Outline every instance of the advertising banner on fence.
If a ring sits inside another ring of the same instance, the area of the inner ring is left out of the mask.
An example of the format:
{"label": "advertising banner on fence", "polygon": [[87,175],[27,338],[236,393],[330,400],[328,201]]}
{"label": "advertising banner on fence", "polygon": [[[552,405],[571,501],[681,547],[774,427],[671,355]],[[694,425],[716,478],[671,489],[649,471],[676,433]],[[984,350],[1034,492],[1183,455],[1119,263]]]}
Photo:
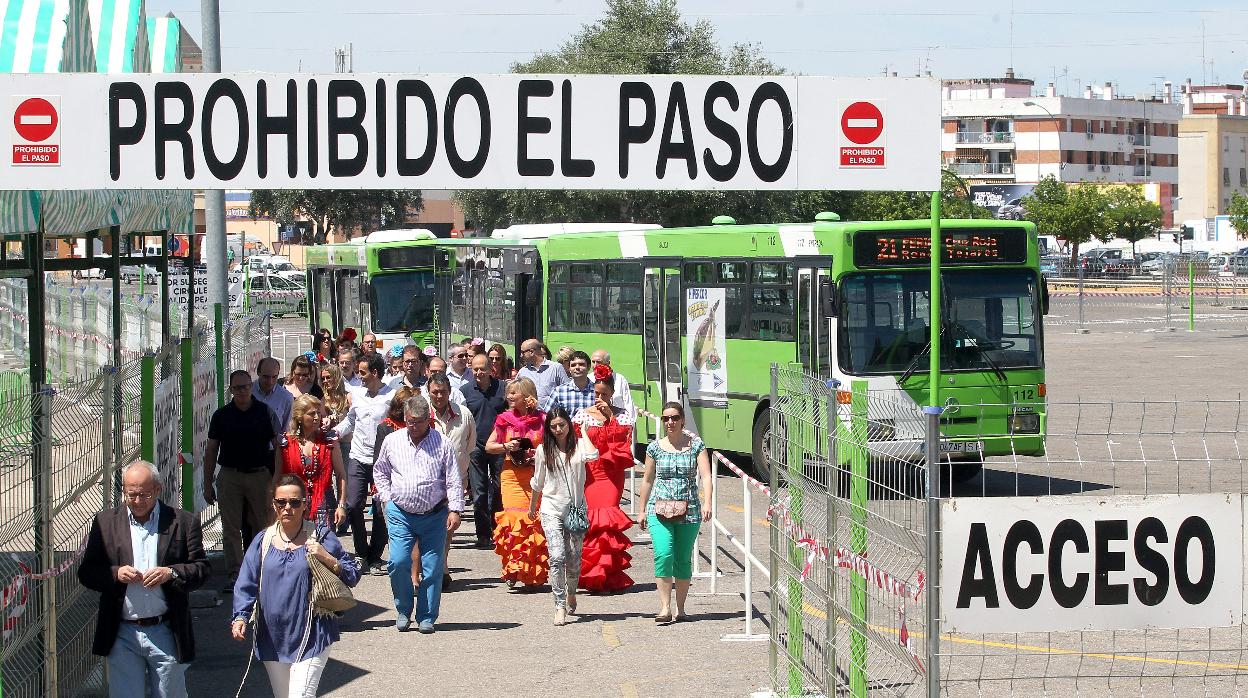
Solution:
{"label": "advertising banner on fence", "polygon": [[[227,74],[7,74],[0,77],[0,89],[24,104],[58,104],[55,160],[0,162],[0,189],[303,189],[498,189],[781,190],[936,190],[940,187],[941,106],[939,81],[929,78],[853,78],[810,76],[287,74],[235,73]],[[10,134],[13,148],[47,150],[31,140],[42,133]]]}
{"label": "advertising banner on fence", "polygon": [[1243,498],[1240,494],[1139,495],[960,498],[942,500],[941,608],[947,620],[943,629],[950,632],[985,633],[1236,626],[1243,618],[1244,539]]}
{"label": "advertising banner on fence", "polygon": [[686,364],[688,372],[688,393],[690,401],[695,401],[704,406],[727,407],[727,369],[725,331],[725,288],[687,288],[686,293],[686,326],[688,334],[686,341]]}
{"label": "advertising banner on fence", "polygon": [[179,424],[180,402],[179,379],[176,374],[156,384],[154,395],[154,448],[155,464],[160,474],[162,489],[161,500],[176,506],[182,506],[182,475]]}
{"label": "advertising banner on fence", "polygon": [[[180,308],[184,308],[187,302],[189,283],[189,276],[184,273],[172,273],[170,277],[170,303]],[[239,271],[230,271],[227,278],[230,308],[242,308],[243,302],[243,273]],[[208,295],[207,275],[203,273],[197,273],[195,277],[195,300],[196,308],[206,308]]]}
{"label": "advertising banner on fence", "polygon": [[206,358],[194,364],[192,381],[193,399],[193,476],[195,496],[195,511],[201,511],[208,506],[203,496],[203,475],[204,451],[211,417],[219,405],[216,390],[216,369],[215,358],[211,353],[205,352]]}

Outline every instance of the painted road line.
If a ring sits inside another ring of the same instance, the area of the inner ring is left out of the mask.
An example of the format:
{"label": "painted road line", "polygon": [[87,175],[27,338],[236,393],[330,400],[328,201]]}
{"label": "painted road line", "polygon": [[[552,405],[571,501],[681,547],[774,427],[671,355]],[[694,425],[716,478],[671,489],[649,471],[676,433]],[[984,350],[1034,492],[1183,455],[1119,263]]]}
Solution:
{"label": "painted road line", "polygon": [[605,644],[609,647],[618,647],[622,644],[619,638],[614,624],[609,622],[604,622],[602,625],[602,637]]}
{"label": "painted road line", "polygon": [[[744,508],[738,505],[732,504],[726,504],[724,507],[735,513],[744,513]],[[754,523],[764,526],[769,526],[770,522],[767,519],[753,518]]]}
{"label": "painted road line", "polygon": [[[1248,671],[1248,664],[1235,664],[1163,658],[1123,654],[1101,653],[1085,653],[1077,650],[966,638],[950,634],[943,634],[940,639],[953,643],[1052,655],[1057,656],[1075,656],[1113,661],[1134,662],[1148,664],[1158,664],[1170,666],[1188,666],[1212,669],[1224,669],[1238,671]],[[804,602],[802,610],[811,615],[826,620],[826,613]],[[899,631],[894,628],[875,625],[868,625],[871,629],[884,634],[897,635]],[[909,636],[916,638],[924,638],[925,634],[920,631],[909,630]],[[838,617],[837,624],[848,625],[847,619]]]}

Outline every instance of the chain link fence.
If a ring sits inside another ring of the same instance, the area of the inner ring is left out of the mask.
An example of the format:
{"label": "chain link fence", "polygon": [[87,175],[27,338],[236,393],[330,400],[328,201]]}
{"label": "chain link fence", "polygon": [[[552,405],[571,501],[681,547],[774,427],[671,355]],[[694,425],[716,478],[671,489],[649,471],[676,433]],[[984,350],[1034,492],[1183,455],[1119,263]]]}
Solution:
{"label": "chain link fence", "polygon": [[[1047,403],[1043,412],[1044,455],[1021,455],[1035,445],[1026,422],[1010,418],[1001,429],[958,430],[964,450],[939,437],[928,444],[934,425],[981,414],[1028,414],[1026,405],[962,405],[937,417],[901,391],[867,391],[865,382],[838,386],[789,366],[774,370],[769,455],[773,475],[771,509],[771,688],[776,695],[1243,695],[1248,687],[1248,643],[1243,624],[1243,494],[1248,483],[1248,405],[1240,396],[1225,400]],[[1183,526],[1230,511],[1217,535],[1181,546],[1175,510],[1182,511]],[[1069,604],[1009,607],[1024,592],[1068,588],[1075,590]],[[986,511],[983,557],[976,557],[963,518]],[[982,458],[975,443],[1021,443],[1017,453]],[[1044,536],[1009,538],[1032,528],[1072,535],[1066,544]],[[928,490],[927,448],[939,455],[935,489]],[[1188,594],[1209,579],[1209,602]],[[972,587],[984,601],[962,601]],[[1162,525],[1143,539],[1137,531]],[[1129,532],[1108,541],[1118,526]]]}
{"label": "chain link fence", "polygon": [[[260,357],[268,354],[269,314],[234,318],[222,331],[224,351],[217,352],[216,328],[200,325],[193,339],[175,340],[160,347],[160,309],[123,305],[122,366],[112,367],[111,293],[98,289],[48,285],[48,390],[32,396],[28,370],[12,369],[0,373],[0,546],[3,632],[0,671],[5,696],[104,694],[104,666],[91,652],[98,598],[77,583],[77,566],[92,519],[98,511],[117,505],[120,466],[145,455],[158,464],[164,486],[162,497],[175,506],[183,506],[180,490],[190,477],[209,549],[221,547],[218,509],[204,506],[199,470],[209,417],[224,399],[220,379],[233,368],[253,370]],[[12,354],[24,358],[29,339],[24,284],[0,279],[0,344]],[[180,418],[189,406],[193,414],[187,419]]]}

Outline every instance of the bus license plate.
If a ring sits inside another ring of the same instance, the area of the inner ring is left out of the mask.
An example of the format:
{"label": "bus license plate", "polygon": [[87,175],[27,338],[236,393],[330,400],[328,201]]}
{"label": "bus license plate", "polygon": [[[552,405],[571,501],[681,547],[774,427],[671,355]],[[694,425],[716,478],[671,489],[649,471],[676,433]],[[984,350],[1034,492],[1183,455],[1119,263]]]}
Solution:
{"label": "bus license plate", "polygon": [[984,446],[982,441],[962,441],[950,442],[946,441],[940,443],[940,453],[978,453],[983,451]]}

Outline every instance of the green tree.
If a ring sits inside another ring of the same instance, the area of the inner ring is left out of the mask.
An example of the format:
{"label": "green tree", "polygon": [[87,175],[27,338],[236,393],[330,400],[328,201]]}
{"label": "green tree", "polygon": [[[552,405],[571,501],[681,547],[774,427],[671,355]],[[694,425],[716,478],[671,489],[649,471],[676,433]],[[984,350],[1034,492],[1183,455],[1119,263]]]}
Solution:
{"label": "green tree", "polygon": [[304,217],[313,223],[310,239],[299,241],[305,244],[322,244],[327,241],[329,233],[344,231],[349,234],[358,229],[365,233],[402,224],[409,216],[423,209],[423,199],[420,190],[254,190],[251,195],[249,208],[252,218],[271,217],[281,226]]}
{"label": "green tree", "polygon": [[[846,220],[895,220],[924,219],[930,217],[930,194],[922,192],[873,191],[856,193],[846,197],[849,205],[844,209],[834,209]],[[969,187],[956,175],[946,170],[942,172],[941,190],[942,218],[990,218],[991,214],[986,208],[972,204],[969,195]]]}
{"label": "green tree", "polygon": [[[728,214],[743,222],[810,220],[820,211],[831,210],[843,215],[852,207],[854,195],[844,192],[658,191],[586,191],[538,190],[475,191],[461,190],[456,196],[467,217],[478,229],[488,230],[516,223],[537,223],[575,220],[649,222],[670,226],[708,224],[715,215]],[[533,59],[510,67],[516,73],[609,74],[782,74],[782,69],[766,59],[756,44],[736,44],[725,51],[716,43],[713,28],[706,20],[689,23],[680,16],[675,0],[609,0],[603,19],[587,26],[554,51],[538,53]]]}
{"label": "green tree", "polygon": [[1238,192],[1233,192],[1227,211],[1231,224],[1235,228],[1238,237],[1248,239],[1248,198]]}
{"label": "green tree", "polygon": [[1130,241],[1132,245],[1132,255],[1135,256],[1136,242],[1157,235],[1161,229],[1163,220],[1163,212],[1159,205],[1147,200],[1138,188],[1126,186],[1115,186],[1107,189],[1103,192],[1107,205],[1106,213],[1113,236]]}
{"label": "green tree", "polygon": [[1039,234],[1055,235],[1071,243],[1071,263],[1076,264],[1080,245],[1093,240],[1108,241],[1114,236],[1106,210],[1108,202],[1099,187],[1083,185],[1069,186],[1049,176],[1043,179],[1022,202],[1028,220],[1036,224]]}

